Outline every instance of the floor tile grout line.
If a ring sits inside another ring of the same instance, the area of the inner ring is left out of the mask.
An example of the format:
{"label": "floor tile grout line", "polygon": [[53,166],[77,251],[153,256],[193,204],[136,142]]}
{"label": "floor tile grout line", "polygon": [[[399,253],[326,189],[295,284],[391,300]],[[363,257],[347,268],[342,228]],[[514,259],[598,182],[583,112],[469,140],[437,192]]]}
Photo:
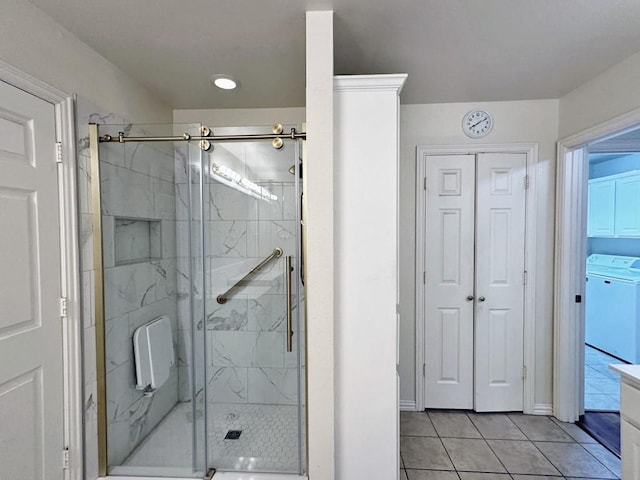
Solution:
{"label": "floor tile grout line", "polygon": [[[550,464],[564,477],[564,475],[560,470],[557,465],[550,460],[536,445],[534,440],[531,440],[518,424],[516,422],[512,421],[516,426],[525,436],[531,443]],[[507,415],[510,420],[512,419]],[[555,422],[551,422],[554,423],[555,425]],[[558,428],[560,428],[559,425]],[[572,442],[575,443],[577,442]]]}
{"label": "floor tile grout line", "polygon": [[[620,476],[619,478],[616,473],[615,473],[608,468],[601,462],[582,445],[578,442],[572,442],[578,445],[590,455],[601,465],[615,477],[614,480],[619,480]],[[533,444],[538,450],[562,475],[566,477],[560,470],[558,466],[554,463],[537,447],[536,442],[532,441]],[[602,477],[586,477],[596,479],[600,478]],[[563,443],[561,442],[547,442],[550,443]]]}
{"label": "floor tile grout line", "polygon": [[[481,436],[485,443],[496,458],[503,468],[506,473],[511,477],[511,473],[503,462],[493,449],[484,435],[469,416],[470,415],[466,412],[465,411],[465,415],[467,418],[474,426]],[[507,417],[508,418],[510,422],[512,420]]]}
{"label": "floor tile grout line", "polygon": [[[619,479],[618,474],[614,472],[609,468],[593,454],[581,444],[578,444],[590,455],[608,471],[616,477],[616,479]],[[602,444],[598,443],[598,445],[602,446],[606,451],[608,453],[612,453],[607,449]]]}
{"label": "floor tile grout line", "polygon": [[[560,428],[572,441],[550,440],[532,440],[517,423],[511,419],[509,414],[504,414],[507,419],[524,435],[525,439],[487,439],[469,415],[469,412],[463,411],[459,413],[465,416],[480,436],[480,438],[474,437],[455,437],[441,436],[434,424],[426,408],[425,412],[436,433],[437,437],[431,437],[416,435],[405,435],[405,437],[428,438],[438,438],[445,451],[455,471],[459,477],[460,470],[457,469],[442,439],[452,438],[450,439],[475,440],[483,440],[505,470],[506,474],[512,478],[512,474],[508,470],[489,443],[488,440],[516,441],[527,441],[532,444],[541,455],[545,459],[556,469],[562,478],[568,478],[560,470],[557,465],[548,458],[538,447],[535,443],[550,443],[577,444],[610,473],[617,479],[619,479],[616,473],[609,468],[593,454],[581,443],[560,426],[556,421],[549,416],[540,416],[548,419],[558,428]],[[477,473],[499,473],[497,472],[476,472]],[[462,472],[475,472],[472,471],[463,470]],[[555,475],[543,475],[540,476],[547,476],[552,477]],[[434,470],[432,469],[417,469],[420,470]],[[520,475],[534,475],[532,474],[517,474]],[[452,471],[450,470],[436,470],[439,471]],[[601,445],[598,441],[595,444]]]}
{"label": "floor tile grout line", "polygon": [[428,411],[426,411],[428,417],[431,422],[438,437],[437,437],[445,452],[458,478],[460,478],[457,468],[453,461],[440,436],[440,434],[435,426]]}

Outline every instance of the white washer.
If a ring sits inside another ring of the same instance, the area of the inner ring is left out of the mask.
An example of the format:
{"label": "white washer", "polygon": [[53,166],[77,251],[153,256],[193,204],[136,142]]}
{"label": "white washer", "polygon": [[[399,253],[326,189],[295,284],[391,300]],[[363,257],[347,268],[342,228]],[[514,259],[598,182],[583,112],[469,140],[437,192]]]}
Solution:
{"label": "white washer", "polygon": [[585,307],[585,335],[586,343],[611,355],[631,363],[640,363],[640,257],[634,257],[594,254],[588,257],[586,268],[587,277]]}

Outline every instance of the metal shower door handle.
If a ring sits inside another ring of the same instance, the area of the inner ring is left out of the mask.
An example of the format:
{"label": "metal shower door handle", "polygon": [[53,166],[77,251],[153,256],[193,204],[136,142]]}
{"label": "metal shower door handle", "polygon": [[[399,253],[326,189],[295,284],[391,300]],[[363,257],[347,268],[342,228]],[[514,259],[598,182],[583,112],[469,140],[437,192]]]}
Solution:
{"label": "metal shower door handle", "polygon": [[474,300],[474,296],[472,295],[468,295],[466,298],[467,301],[471,301]]}
{"label": "metal shower door handle", "polygon": [[292,278],[291,274],[293,270],[292,265],[292,256],[287,256],[285,260],[286,276],[286,300],[287,322],[287,339],[286,337],[287,345],[287,352],[292,352],[292,339],[293,335],[292,324]]}
{"label": "metal shower door handle", "polygon": [[479,302],[483,302],[485,301],[485,297],[484,296],[480,296],[478,299]]}

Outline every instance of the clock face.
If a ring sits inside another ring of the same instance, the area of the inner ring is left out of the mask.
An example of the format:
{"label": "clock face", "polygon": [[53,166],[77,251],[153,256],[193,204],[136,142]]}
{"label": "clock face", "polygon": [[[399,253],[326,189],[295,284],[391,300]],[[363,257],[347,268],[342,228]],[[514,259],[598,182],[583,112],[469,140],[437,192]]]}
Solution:
{"label": "clock face", "polygon": [[492,130],[493,124],[493,120],[490,114],[483,110],[473,110],[465,115],[463,122],[463,130],[466,135],[472,138],[480,138],[485,136]]}

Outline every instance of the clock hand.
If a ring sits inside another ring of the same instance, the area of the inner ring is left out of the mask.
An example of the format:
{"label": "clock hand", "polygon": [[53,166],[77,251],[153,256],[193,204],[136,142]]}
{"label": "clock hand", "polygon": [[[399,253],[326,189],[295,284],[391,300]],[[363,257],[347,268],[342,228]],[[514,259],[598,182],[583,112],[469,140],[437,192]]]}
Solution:
{"label": "clock hand", "polygon": [[471,126],[470,128],[474,128],[475,127],[481,123],[487,120],[487,118],[483,118],[483,119]]}

